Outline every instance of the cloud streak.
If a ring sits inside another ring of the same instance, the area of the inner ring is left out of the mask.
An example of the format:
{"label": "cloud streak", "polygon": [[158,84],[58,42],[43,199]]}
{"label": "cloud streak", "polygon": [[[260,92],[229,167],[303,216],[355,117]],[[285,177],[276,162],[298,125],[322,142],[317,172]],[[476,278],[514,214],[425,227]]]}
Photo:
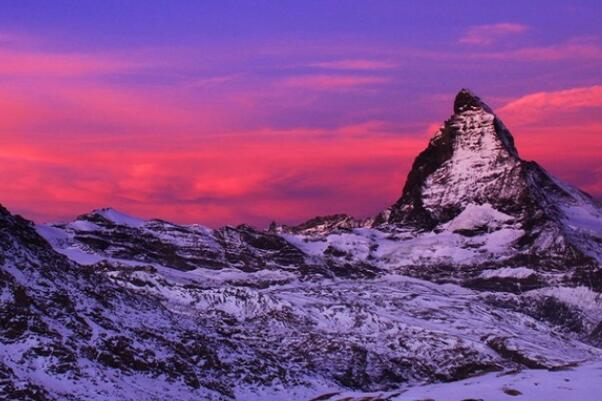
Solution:
{"label": "cloud streak", "polygon": [[317,74],[319,75],[306,75],[294,76],[287,78],[283,81],[283,85],[287,87],[297,88],[301,88],[320,91],[326,91],[346,89],[384,84],[390,81],[389,78],[381,76],[351,75]]}
{"label": "cloud streak", "polygon": [[111,55],[87,54],[69,54],[32,51],[18,51],[0,48],[0,76],[20,76],[67,77],[102,74],[108,74],[129,71],[141,68],[144,64],[140,62],[130,61],[124,58]]}
{"label": "cloud streak", "polygon": [[514,123],[523,124],[540,121],[545,118],[549,118],[557,114],[587,108],[598,108],[602,107],[602,85],[593,85],[595,86],[573,88],[564,90],[532,93],[521,97],[508,103],[499,110],[499,114],[508,115]]}
{"label": "cloud streak", "polygon": [[362,59],[347,59],[345,60],[329,61],[310,63],[309,66],[323,69],[342,70],[371,71],[375,71],[396,68],[398,65],[394,63],[382,61]]}
{"label": "cloud streak", "polygon": [[524,47],[512,50],[504,51],[476,53],[470,56],[474,59],[485,59],[505,61],[538,62],[553,62],[569,60],[598,60],[602,59],[602,48],[598,45],[594,43],[583,43],[576,41],[571,41],[563,43],[547,46],[533,47]]}
{"label": "cloud streak", "polygon": [[602,84],[554,91],[542,91],[521,96],[509,102],[498,110],[498,114],[515,135],[518,148],[523,158],[537,161],[558,177],[584,190],[597,197],[602,199],[602,165],[599,158],[602,153],[602,117]]}
{"label": "cloud streak", "polygon": [[458,41],[459,43],[468,45],[485,46],[493,44],[501,39],[509,36],[513,36],[524,33],[529,29],[527,25],[516,23],[505,22],[502,23],[479,25],[471,27]]}

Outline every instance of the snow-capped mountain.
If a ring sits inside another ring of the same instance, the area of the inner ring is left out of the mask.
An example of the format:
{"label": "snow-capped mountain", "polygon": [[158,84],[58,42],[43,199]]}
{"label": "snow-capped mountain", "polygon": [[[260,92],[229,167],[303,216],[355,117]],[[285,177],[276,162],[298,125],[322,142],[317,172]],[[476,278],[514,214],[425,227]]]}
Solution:
{"label": "snow-capped mountain", "polygon": [[489,372],[508,372],[520,369],[567,369],[578,366],[593,377],[602,357],[602,209],[590,196],[557,180],[535,163],[521,160],[510,132],[488,106],[467,90],[460,91],[454,103],[454,112],[417,158],[398,202],[372,219],[358,220],[346,215],[319,217],[295,227],[273,224],[265,232],[245,225],[217,229],[135,218],[111,209],[98,209],[65,224],[36,225],[0,210],[0,304],[0,395],[10,399],[39,400],[274,400],[397,399],[408,390],[420,400],[421,394],[438,394],[438,387],[415,387],[423,384],[454,381]]}
{"label": "snow-capped mountain", "polygon": [[589,262],[598,263],[602,262],[600,222],[602,218],[601,209],[589,195],[558,181],[536,163],[520,160],[512,135],[492,110],[477,97],[466,90],[461,90],[454,101],[454,114],[444,124],[431,140],[428,146],[416,159],[409,175],[401,198],[385,213],[387,222],[431,230],[461,216],[464,228],[452,223],[456,230],[464,230],[465,234],[476,233],[480,230],[495,230],[503,223],[512,222],[512,226],[521,230],[520,240],[512,244],[519,259],[532,256],[537,264],[580,265]]}

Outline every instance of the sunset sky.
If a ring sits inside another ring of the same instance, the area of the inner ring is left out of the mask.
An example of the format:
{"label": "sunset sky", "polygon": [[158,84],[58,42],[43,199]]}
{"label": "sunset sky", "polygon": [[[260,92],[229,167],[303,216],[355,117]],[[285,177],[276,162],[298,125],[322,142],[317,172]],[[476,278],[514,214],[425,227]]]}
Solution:
{"label": "sunset sky", "polygon": [[495,109],[514,135],[521,157],[536,160],[555,175],[602,199],[602,1],[585,1],[240,1],[51,1],[3,0],[0,6],[0,204],[37,222],[63,221],[96,208],[111,206],[133,215],[214,226],[247,223],[263,227],[273,221],[295,224],[313,216],[343,212],[362,217],[374,214],[397,200],[413,159],[452,110],[453,96],[462,87],[471,88]]}

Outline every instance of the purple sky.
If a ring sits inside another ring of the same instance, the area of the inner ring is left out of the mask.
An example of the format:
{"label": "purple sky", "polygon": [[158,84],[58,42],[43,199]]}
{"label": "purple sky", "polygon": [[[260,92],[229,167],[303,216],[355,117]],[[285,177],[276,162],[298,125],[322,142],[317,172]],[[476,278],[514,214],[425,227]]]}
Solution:
{"label": "purple sky", "polygon": [[462,86],[471,88],[494,107],[513,132],[523,157],[537,160],[556,175],[600,197],[602,193],[602,6],[596,1],[481,2],[321,1],[163,1],[19,1],[0,3],[0,185],[4,188],[0,203],[37,221],[63,220],[97,207],[112,206],[137,215],[213,225],[246,222],[263,226],[273,220],[292,224],[314,215],[343,212],[365,217],[378,211],[397,199],[410,164],[442,121],[450,115],[453,96]]}

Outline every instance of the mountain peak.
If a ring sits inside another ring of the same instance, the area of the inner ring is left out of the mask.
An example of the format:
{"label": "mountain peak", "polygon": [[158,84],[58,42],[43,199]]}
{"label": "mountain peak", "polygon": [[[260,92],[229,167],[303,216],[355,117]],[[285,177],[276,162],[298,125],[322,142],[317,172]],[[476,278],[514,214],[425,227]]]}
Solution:
{"label": "mountain peak", "polygon": [[430,228],[457,215],[469,204],[481,204],[485,203],[511,205],[521,196],[521,189],[525,186],[522,176],[522,162],[515,147],[512,135],[488,105],[468,89],[461,89],[454,99],[454,113],[430,141],[427,147],[416,159],[408,176],[402,196],[392,208],[389,222],[398,223],[408,223],[421,227]]}
{"label": "mountain peak", "polygon": [[145,222],[144,220],[121,212],[111,207],[95,209],[93,211],[85,215],[79,217],[78,219],[91,220],[96,220],[97,216],[113,224],[127,226],[136,228],[142,226]]}
{"label": "mountain peak", "polygon": [[486,104],[476,95],[469,89],[463,88],[458,93],[455,98],[454,103],[454,112],[458,114],[468,110],[473,110],[482,109],[492,114],[491,108]]}
{"label": "mountain peak", "polygon": [[588,239],[589,227],[598,227],[602,211],[577,190],[571,188],[552,177],[536,163],[523,161],[518,154],[511,134],[494,112],[478,97],[468,90],[462,89],[454,100],[454,113],[442,126],[415,160],[409,173],[400,199],[391,207],[375,219],[376,224],[389,223],[427,231],[464,224],[469,220],[473,226],[481,226],[484,220],[488,229],[496,229],[490,222],[501,216],[506,216],[522,228],[530,228],[531,232],[516,240],[516,246],[536,253],[544,251],[551,255],[562,255],[564,263],[578,264],[590,259],[602,260],[602,252]]}

